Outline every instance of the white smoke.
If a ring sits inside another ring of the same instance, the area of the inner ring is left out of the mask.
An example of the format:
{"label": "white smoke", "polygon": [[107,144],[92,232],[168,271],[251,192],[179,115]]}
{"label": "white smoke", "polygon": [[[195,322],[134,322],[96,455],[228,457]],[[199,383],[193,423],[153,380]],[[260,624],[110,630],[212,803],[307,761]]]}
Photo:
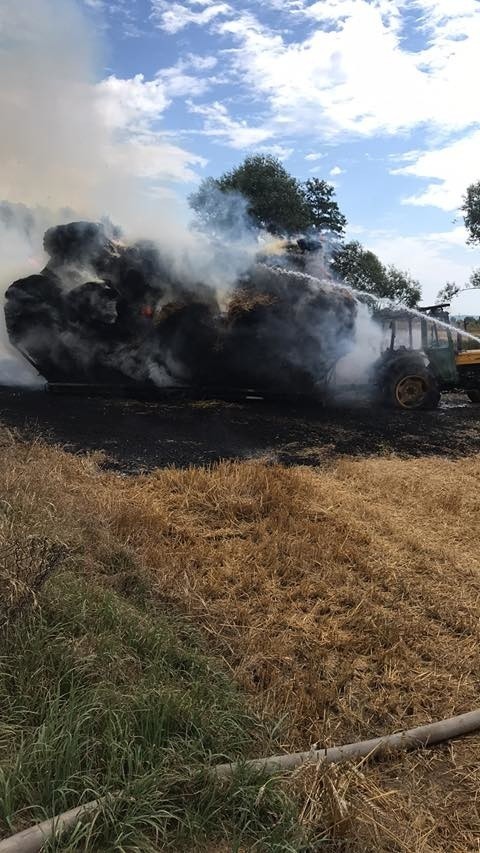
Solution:
{"label": "white smoke", "polygon": [[98,113],[94,95],[95,41],[75,3],[70,0],[2,0],[0,11],[0,63],[2,132],[0,136],[0,196],[10,201],[54,209],[68,205],[79,211],[88,211],[104,191],[106,181],[102,173],[105,152],[109,139]]}
{"label": "white smoke", "polygon": [[[128,172],[126,153],[129,147],[106,113],[96,71],[101,53],[101,46],[75,0],[0,0],[0,112],[2,119],[0,138],[0,202],[4,199],[4,215],[0,220],[0,382],[13,382],[17,363],[19,384],[25,373],[25,366],[8,344],[3,322],[3,296],[6,288],[16,278],[41,269],[43,265],[42,235],[46,227],[73,219],[99,219],[107,215],[124,230],[128,239],[148,238],[157,242],[174,275],[194,285],[202,279],[219,288],[230,285],[251,264],[257,243],[243,228],[237,229],[235,248],[226,252],[224,247],[189,228],[186,206],[179,203],[172,192],[148,192],[143,175],[136,177]],[[237,221],[243,217],[243,208],[232,198],[224,203],[237,208]],[[172,144],[165,146],[171,156]]]}
{"label": "white smoke", "polygon": [[[355,334],[350,352],[339,359],[331,376],[332,392],[337,388],[340,392],[348,386],[362,385],[368,378],[375,363],[381,355],[384,341],[382,327],[373,319],[371,307],[361,298],[365,295],[342,282],[338,282],[341,287],[346,288],[350,291],[357,301],[357,312],[355,326]],[[338,237],[333,234],[322,234],[322,250],[317,252],[313,253],[307,264],[308,273],[335,286],[336,279],[332,271],[332,261],[335,253],[340,247]]]}
{"label": "white smoke", "polygon": [[365,303],[359,302],[355,326],[355,336],[352,350],[337,362],[333,376],[334,384],[340,389],[344,386],[348,386],[364,382],[372,367],[381,354],[383,342],[383,332],[381,326],[374,322],[369,308]]}
{"label": "white smoke", "polygon": [[3,308],[3,299],[6,288],[13,280],[36,270],[43,257],[41,236],[45,222],[49,223],[51,218],[41,211],[34,212],[22,205],[10,205],[3,202],[0,206],[0,384],[11,386],[21,386],[34,387],[42,384],[42,380],[28,362],[22,358],[9,342],[5,326],[5,320]]}
{"label": "white smoke", "polygon": [[5,200],[0,209],[0,380],[5,384],[31,384],[39,381],[34,370],[9,345],[3,317],[3,295],[9,284],[16,278],[35,272],[44,265],[42,238],[45,228],[60,221],[65,213],[60,207],[73,204],[79,211],[88,208],[100,172],[98,152],[106,142],[91,94],[93,58],[91,45],[94,44],[74,3],[64,0],[60,3],[49,0],[2,0],[0,7],[0,113],[2,117],[2,131],[0,135],[0,201]]}
{"label": "white smoke", "polygon": [[[97,83],[101,47],[75,0],[0,0],[0,113],[3,117],[0,138],[0,199],[7,202],[0,207],[0,297],[14,279],[41,270],[46,260],[42,245],[43,231],[52,225],[78,218],[98,220],[106,215],[123,229],[128,242],[141,237],[154,240],[174,278],[194,287],[204,281],[221,296],[251,265],[259,246],[248,224],[245,201],[235,194],[218,194],[210,199],[223,226],[213,238],[189,228],[187,210],[171,194],[147,192],[145,179],[128,173],[125,139],[105,111],[101,88]],[[4,330],[3,303],[0,307],[0,382],[22,384],[34,382],[35,374],[10,346]],[[359,353],[368,363],[373,357],[374,327],[360,305],[355,364],[360,365]],[[324,261],[311,272],[322,279],[328,278]]]}

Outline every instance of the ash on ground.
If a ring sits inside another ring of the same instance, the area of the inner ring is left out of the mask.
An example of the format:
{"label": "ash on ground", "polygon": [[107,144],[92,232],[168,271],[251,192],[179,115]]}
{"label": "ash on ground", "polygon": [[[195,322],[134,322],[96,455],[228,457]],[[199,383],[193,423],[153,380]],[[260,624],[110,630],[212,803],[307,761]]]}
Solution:
{"label": "ash on ground", "polygon": [[169,465],[180,467],[210,464],[224,459],[239,460],[258,458],[289,465],[329,465],[335,458],[391,454],[412,457],[439,455],[455,458],[480,452],[480,405],[466,405],[463,395],[446,396],[445,405],[434,411],[408,413],[374,409],[367,406],[350,409],[256,401],[232,402],[183,400],[145,401],[114,398],[63,396],[60,401],[55,395],[40,392],[4,391],[0,393],[0,418],[4,424],[19,431],[26,440],[39,439],[59,444],[74,452],[101,451],[105,453],[105,466],[128,474]]}

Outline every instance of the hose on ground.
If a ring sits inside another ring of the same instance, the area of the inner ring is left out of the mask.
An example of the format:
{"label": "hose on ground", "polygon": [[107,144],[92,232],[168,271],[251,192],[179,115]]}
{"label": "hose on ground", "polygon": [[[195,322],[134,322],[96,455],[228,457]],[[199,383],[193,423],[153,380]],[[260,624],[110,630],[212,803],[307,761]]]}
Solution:
{"label": "hose on ground", "polygon": [[43,821],[0,842],[0,853],[38,853],[51,837],[58,837],[64,830],[71,829],[78,823],[83,820],[87,821],[92,819],[104,800],[105,799],[92,801],[63,813],[53,818]]}
{"label": "hose on ground", "polygon": [[334,763],[371,756],[393,749],[413,749],[433,745],[453,738],[462,736],[480,728],[480,709],[464,714],[394,734],[341,746],[267,757],[243,762],[222,764],[213,769],[218,778],[231,777],[240,766],[267,775],[293,770],[304,763]]}
{"label": "hose on ground", "polygon": [[[238,769],[243,768],[249,769],[264,775],[272,775],[292,770],[306,763],[337,763],[348,760],[373,757],[390,750],[407,750],[426,747],[469,734],[480,729],[480,708],[464,714],[394,734],[337,747],[280,755],[240,762],[222,764],[212,768],[212,772],[218,779],[225,779],[233,776]],[[102,798],[88,803],[35,825],[0,842],[0,853],[38,853],[48,840],[66,830],[74,827],[78,822],[91,820],[106,798]]]}

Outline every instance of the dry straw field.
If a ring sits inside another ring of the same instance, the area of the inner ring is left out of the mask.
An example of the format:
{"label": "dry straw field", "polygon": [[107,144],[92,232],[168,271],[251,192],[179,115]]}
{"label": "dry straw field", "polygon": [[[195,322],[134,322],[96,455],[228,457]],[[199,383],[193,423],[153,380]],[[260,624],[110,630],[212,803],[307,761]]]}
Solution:
{"label": "dry straw field", "polygon": [[[61,548],[64,563],[124,593],[140,572],[154,601],[201,626],[209,645],[248,694],[253,707],[278,720],[281,743],[287,752],[317,743],[332,745],[378,735],[471,710],[479,704],[480,670],[479,620],[480,576],[478,537],[480,514],[480,458],[451,461],[439,458],[409,460],[392,457],[337,461],[324,469],[287,468],[256,461],[185,470],[161,469],[145,476],[126,477],[100,470],[96,457],[78,458],[38,443],[25,444],[4,431],[0,484],[3,542],[18,548],[25,536],[37,535]],[[302,823],[328,835],[328,850],[377,851],[472,851],[480,849],[480,817],[476,798],[480,780],[480,735],[453,744],[368,765],[302,769],[284,783],[296,791]],[[21,580],[3,563],[4,585],[13,607]],[[105,575],[105,554],[114,559],[115,571]]]}

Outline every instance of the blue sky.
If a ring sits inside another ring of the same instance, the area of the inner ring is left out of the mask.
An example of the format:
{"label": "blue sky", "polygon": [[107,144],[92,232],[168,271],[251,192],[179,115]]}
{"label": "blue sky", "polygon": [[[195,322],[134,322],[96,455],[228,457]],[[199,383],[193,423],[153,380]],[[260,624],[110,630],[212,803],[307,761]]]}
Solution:
{"label": "blue sky", "polygon": [[248,152],[274,152],[300,180],[316,174],[334,183],[339,203],[349,222],[348,236],[377,251],[383,261],[409,269],[421,281],[427,302],[448,279],[463,284],[480,261],[480,249],[469,249],[458,208],[468,183],[480,179],[480,108],[476,94],[480,68],[480,0],[186,0],[67,0],[76,4],[87,24],[77,38],[96,32],[95,80],[91,81],[103,119],[118,142],[117,158],[168,205],[169,192],[185,197],[204,175],[217,175],[241,161]]}

